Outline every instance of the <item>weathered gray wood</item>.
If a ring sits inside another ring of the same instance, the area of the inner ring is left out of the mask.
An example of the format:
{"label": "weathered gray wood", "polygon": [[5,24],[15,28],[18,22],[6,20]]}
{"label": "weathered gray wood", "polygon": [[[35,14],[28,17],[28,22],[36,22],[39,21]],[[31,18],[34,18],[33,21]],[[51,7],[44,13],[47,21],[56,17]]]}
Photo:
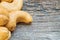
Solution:
{"label": "weathered gray wood", "polygon": [[[12,36],[10,40],[60,40],[60,8],[57,6],[56,6],[58,3],[58,1],[54,0],[52,0],[48,1],[50,0],[45,0],[45,3],[44,0],[38,0],[40,1],[34,0],[29,1],[31,0],[24,0],[24,3],[23,10],[29,12],[33,17],[33,21],[31,25],[21,24],[22,23],[17,24],[17,28],[16,29],[12,34]],[[58,7],[58,8],[57,9],[57,7]]]}

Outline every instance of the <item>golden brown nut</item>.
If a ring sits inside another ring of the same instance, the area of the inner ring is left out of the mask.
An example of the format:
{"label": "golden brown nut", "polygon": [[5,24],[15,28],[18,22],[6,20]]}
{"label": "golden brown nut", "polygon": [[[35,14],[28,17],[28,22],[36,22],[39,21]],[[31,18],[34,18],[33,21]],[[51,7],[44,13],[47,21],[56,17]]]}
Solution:
{"label": "golden brown nut", "polygon": [[22,8],[23,4],[23,0],[15,0],[11,3],[5,2],[1,2],[0,4],[9,11],[13,11],[20,10]]}
{"label": "golden brown nut", "polygon": [[15,30],[16,24],[16,23],[21,22],[28,23],[32,22],[32,16],[26,12],[22,11],[13,11],[15,12],[11,12],[9,16],[9,21],[7,25],[5,26],[11,31]]}
{"label": "golden brown nut", "polygon": [[9,40],[11,36],[11,32],[5,27],[0,27],[0,40]]}
{"label": "golden brown nut", "polygon": [[9,11],[5,9],[5,8],[0,5],[0,14],[7,16],[9,15]]}
{"label": "golden brown nut", "polygon": [[2,3],[3,1],[11,3],[13,0],[1,0]]}
{"label": "golden brown nut", "polygon": [[9,20],[7,16],[3,15],[0,15],[0,26],[5,25],[7,24]]}

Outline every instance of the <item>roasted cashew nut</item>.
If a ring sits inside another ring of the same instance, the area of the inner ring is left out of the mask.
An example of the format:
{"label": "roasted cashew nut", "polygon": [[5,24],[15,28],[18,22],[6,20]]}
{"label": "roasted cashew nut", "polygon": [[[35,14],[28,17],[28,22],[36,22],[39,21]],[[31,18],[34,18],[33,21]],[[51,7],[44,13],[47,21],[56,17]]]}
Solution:
{"label": "roasted cashew nut", "polygon": [[3,1],[11,3],[13,0],[1,0],[2,3]]}
{"label": "roasted cashew nut", "polygon": [[0,5],[0,14],[7,16],[9,15],[9,11],[5,9],[5,8]]}
{"label": "roasted cashew nut", "polygon": [[0,40],[9,40],[11,36],[11,32],[5,27],[0,27]]}
{"label": "roasted cashew nut", "polygon": [[0,26],[6,25],[7,24],[9,20],[7,16],[3,15],[0,15]]}
{"label": "roasted cashew nut", "polygon": [[5,2],[1,2],[0,4],[9,11],[16,11],[21,9],[23,5],[23,0],[15,0],[11,3]]}
{"label": "roasted cashew nut", "polygon": [[9,21],[7,25],[5,26],[11,31],[15,30],[16,24],[16,23],[21,22],[28,23],[32,22],[32,16],[26,12],[22,11],[13,11],[15,12],[11,12],[9,16]]}

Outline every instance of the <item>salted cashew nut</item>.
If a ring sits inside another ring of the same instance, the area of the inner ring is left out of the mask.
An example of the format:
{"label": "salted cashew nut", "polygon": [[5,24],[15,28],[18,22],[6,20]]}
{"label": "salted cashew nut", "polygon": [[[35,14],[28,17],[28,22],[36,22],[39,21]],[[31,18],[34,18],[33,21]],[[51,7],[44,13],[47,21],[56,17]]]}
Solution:
{"label": "salted cashew nut", "polygon": [[22,11],[13,11],[15,12],[11,12],[9,15],[9,21],[7,25],[5,26],[11,31],[15,30],[16,24],[17,23],[21,22],[28,23],[32,22],[32,16],[26,12]]}
{"label": "salted cashew nut", "polygon": [[5,27],[0,27],[0,40],[9,40],[11,36],[11,32]]}
{"label": "salted cashew nut", "polygon": [[21,10],[21,9],[23,5],[23,0],[15,0],[11,3],[5,2],[5,1],[0,3],[1,5],[9,11],[12,12],[10,11],[14,11]]}
{"label": "salted cashew nut", "polygon": [[0,26],[6,25],[7,24],[9,20],[7,16],[3,15],[0,15]]}
{"label": "salted cashew nut", "polygon": [[11,3],[13,0],[1,0],[2,3],[3,1]]}

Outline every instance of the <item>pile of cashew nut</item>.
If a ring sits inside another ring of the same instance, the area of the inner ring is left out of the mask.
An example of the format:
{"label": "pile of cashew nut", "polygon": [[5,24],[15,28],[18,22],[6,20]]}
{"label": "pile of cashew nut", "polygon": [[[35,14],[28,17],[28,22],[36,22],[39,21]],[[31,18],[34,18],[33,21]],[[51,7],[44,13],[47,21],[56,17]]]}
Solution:
{"label": "pile of cashew nut", "polygon": [[32,17],[28,12],[22,11],[21,10],[23,6],[23,0],[0,0],[0,40],[9,40],[11,36],[11,32],[15,30],[16,26],[17,23],[22,22],[27,23],[27,24],[32,22]]}

